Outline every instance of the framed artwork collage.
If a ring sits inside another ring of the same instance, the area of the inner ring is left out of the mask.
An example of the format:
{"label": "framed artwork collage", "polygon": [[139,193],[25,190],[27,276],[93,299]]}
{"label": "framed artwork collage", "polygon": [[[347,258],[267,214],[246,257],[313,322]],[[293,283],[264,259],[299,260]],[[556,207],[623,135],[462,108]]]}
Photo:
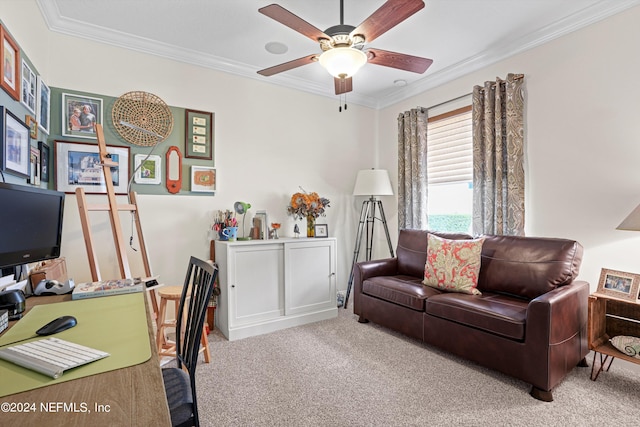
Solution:
{"label": "framed artwork collage", "polygon": [[[71,194],[78,188],[83,188],[86,193],[106,193],[103,169],[99,162],[96,125],[101,125],[108,152],[117,165],[110,168],[116,194],[126,194],[130,189],[143,194],[179,194],[214,195],[217,188],[217,175],[215,166],[215,115],[211,112],[167,106],[156,97],[148,102],[144,117],[126,122],[115,117],[113,105],[118,98],[66,89],[49,87],[4,25],[0,23],[0,63],[2,67],[0,99],[0,170],[33,185],[42,185]],[[157,119],[151,115],[160,102],[165,105],[170,123],[169,132],[161,137],[146,125]],[[137,145],[121,134],[116,125],[124,124],[152,136],[154,144],[150,146]]]}
{"label": "framed artwork collage", "polygon": [[17,177],[25,179],[28,183],[39,186],[43,182],[48,183],[49,148],[45,141],[49,133],[50,103],[50,90],[28,59],[21,51],[19,46],[4,24],[0,24],[0,64],[2,64],[2,74],[0,80],[0,87],[6,95],[7,101],[0,102],[0,172],[6,172]]}

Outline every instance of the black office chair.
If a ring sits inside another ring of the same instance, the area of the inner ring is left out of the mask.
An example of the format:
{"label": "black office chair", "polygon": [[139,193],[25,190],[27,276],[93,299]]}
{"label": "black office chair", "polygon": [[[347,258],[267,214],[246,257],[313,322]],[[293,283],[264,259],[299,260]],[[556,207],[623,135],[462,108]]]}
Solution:
{"label": "black office chair", "polygon": [[166,394],[173,426],[199,426],[199,421],[196,395],[195,374],[202,332],[209,301],[214,290],[214,284],[217,273],[217,267],[191,256],[180,301],[176,327],[176,356],[177,368],[166,368],[162,370]]}

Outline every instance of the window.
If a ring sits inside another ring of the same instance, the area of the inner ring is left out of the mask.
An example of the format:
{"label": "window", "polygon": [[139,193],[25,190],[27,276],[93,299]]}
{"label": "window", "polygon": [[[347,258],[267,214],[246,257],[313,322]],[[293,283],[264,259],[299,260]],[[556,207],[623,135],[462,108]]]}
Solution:
{"label": "window", "polygon": [[428,206],[428,229],[436,231],[459,232],[471,233],[471,228],[473,193],[472,176],[473,172],[472,157],[472,130],[471,105],[456,109],[428,118],[427,145]]}

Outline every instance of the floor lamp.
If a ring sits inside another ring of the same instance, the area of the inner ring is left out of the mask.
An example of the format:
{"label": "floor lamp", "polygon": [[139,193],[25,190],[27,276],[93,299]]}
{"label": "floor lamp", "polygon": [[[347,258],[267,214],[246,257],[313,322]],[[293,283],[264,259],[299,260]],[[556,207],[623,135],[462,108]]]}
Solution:
{"label": "floor lamp", "polygon": [[[391,184],[387,171],[382,169],[369,169],[359,171],[357,175],[353,193],[354,196],[370,196],[369,199],[364,201],[362,205],[357,233],[351,270],[343,307],[346,309],[353,282],[355,264],[357,263],[363,237],[366,233],[366,249],[365,256],[367,261],[371,260],[373,245],[375,221],[381,221],[384,228],[391,257],[395,257],[384,212],[382,201],[377,199],[376,196],[393,195]],[[376,217],[376,209],[379,211],[380,218]]]}

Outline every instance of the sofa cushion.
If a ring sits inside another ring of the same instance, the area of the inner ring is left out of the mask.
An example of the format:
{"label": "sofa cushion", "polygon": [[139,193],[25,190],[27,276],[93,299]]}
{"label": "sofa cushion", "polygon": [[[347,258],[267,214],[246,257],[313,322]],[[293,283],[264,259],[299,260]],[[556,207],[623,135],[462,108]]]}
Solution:
{"label": "sofa cushion", "polygon": [[535,298],[555,289],[560,286],[571,283],[577,276],[582,257],[583,250],[581,245],[575,241],[563,239],[509,236],[485,236],[482,252],[481,268],[479,277],[478,288],[481,292],[487,291],[505,293],[529,299]]}
{"label": "sofa cushion", "polygon": [[434,316],[516,340],[523,341],[525,336],[526,315],[528,304],[525,300],[494,293],[486,293],[480,296],[455,293],[445,293],[428,298],[425,304],[425,313]]}
{"label": "sofa cushion", "polygon": [[425,230],[406,229],[402,229],[399,234],[398,243],[396,252],[398,268],[398,273],[404,275],[422,278],[426,261],[427,247],[427,234],[430,233],[444,238],[460,240],[463,239],[473,239],[470,235],[461,233],[429,232]]}
{"label": "sofa cushion", "polygon": [[439,237],[428,233],[427,257],[424,274],[424,285],[451,292],[458,292],[476,295],[481,293],[476,289],[480,267],[480,257],[484,238],[457,240],[453,240]]}
{"label": "sofa cushion", "polygon": [[373,277],[364,281],[362,287],[362,292],[367,295],[410,308],[419,311],[424,311],[424,300],[429,297],[441,293],[435,289],[423,287],[419,278],[401,275],[397,276],[381,276]]}

